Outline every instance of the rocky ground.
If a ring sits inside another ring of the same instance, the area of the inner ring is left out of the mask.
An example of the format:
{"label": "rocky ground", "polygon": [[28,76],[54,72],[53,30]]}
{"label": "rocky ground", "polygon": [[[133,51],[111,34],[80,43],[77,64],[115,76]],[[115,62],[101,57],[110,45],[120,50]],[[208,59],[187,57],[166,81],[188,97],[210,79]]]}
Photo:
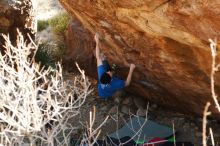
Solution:
{"label": "rocky ground", "polygon": [[[122,92],[117,93],[114,97],[108,100],[104,100],[100,99],[97,95],[96,86],[96,80],[91,80],[94,91],[86,100],[84,104],[80,110],[80,115],[76,116],[72,121],[72,124],[80,130],[75,131],[75,138],[79,136],[84,124],[89,121],[89,111],[93,111],[92,110],[94,106],[96,109],[96,119],[94,128],[98,127],[105,119],[108,115],[109,117],[106,123],[102,126],[101,131],[99,138],[101,139],[107,134],[109,134],[115,131],[122,126],[124,122],[129,120],[129,118],[135,115],[141,116],[160,124],[165,125],[172,128],[174,127],[175,131],[177,132],[175,136],[177,141],[182,141],[191,142],[197,146],[202,146],[202,118],[191,117],[180,113],[174,112],[173,111],[160,106],[155,103],[151,103],[139,97]],[[220,141],[220,124],[213,120],[209,120],[209,123],[213,128],[214,135],[216,143]],[[77,124],[79,123],[73,121],[81,121],[81,124]],[[210,136],[208,136],[209,140],[210,142]]]}

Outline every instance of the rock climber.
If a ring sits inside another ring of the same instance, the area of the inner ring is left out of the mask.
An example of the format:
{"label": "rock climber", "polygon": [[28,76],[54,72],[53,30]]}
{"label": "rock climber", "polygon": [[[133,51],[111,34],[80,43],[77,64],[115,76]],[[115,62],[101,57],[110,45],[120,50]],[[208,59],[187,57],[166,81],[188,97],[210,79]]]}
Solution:
{"label": "rock climber", "polygon": [[98,75],[98,94],[101,98],[106,99],[112,97],[115,92],[124,88],[130,85],[133,72],[135,68],[135,66],[134,64],[130,64],[130,66],[129,73],[128,73],[126,81],[120,79],[113,75],[113,73],[104,54],[100,51],[99,35],[96,33],[94,37],[96,44],[96,50],[95,48],[96,54]]}

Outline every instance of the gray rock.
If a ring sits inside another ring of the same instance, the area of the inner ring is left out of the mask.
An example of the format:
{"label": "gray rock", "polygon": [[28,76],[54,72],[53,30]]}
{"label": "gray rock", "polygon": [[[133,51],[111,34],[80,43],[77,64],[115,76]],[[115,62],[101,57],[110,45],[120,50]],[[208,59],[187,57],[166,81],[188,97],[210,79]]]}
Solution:
{"label": "gray rock", "polygon": [[188,131],[189,128],[190,130],[190,128],[189,124],[185,124],[184,126],[183,124],[183,129],[184,131]]}
{"label": "gray rock", "polygon": [[120,103],[122,99],[119,97],[115,97],[114,100],[115,103],[118,104]]}
{"label": "gray rock", "polygon": [[196,137],[202,137],[202,133],[200,132],[196,132],[195,136],[196,134]]}
{"label": "gray rock", "polygon": [[134,103],[137,108],[145,108],[147,105],[146,101],[142,98],[138,97],[134,97],[133,99]]}
{"label": "gray rock", "polygon": [[90,103],[94,101],[95,99],[95,97],[90,96],[87,98],[85,99]]}
{"label": "gray rock", "polygon": [[198,126],[197,126],[195,126],[195,130],[197,130],[198,132],[199,128]]}
{"label": "gray rock", "polygon": [[125,95],[125,92],[122,90],[118,91],[111,97],[114,99],[114,103],[115,101],[118,105],[120,103]]}
{"label": "gray rock", "polygon": [[122,98],[125,94],[126,93],[122,90],[120,90],[116,92],[113,96],[113,98],[117,98],[116,97]]}
{"label": "gray rock", "polygon": [[118,110],[118,106],[114,106],[109,110],[108,114],[117,114]]}
{"label": "gray rock", "polygon": [[157,109],[158,105],[156,104],[152,104],[151,109]]}
{"label": "gray rock", "polygon": [[102,111],[107,111],[108,108],[110,108],[106,105],[102,107],[99,109]]}
{"label": "gray rock", "polygon": [[128,106],[124,105],[122,105],[121,110],[121,112],[125,114],[129,114],[129,110]]}
{"label": "gray rock", "polygon": [[147,112],[146,109],[140,108],[137,110],[137,115],[140,116],[144,116],[142,117],[146,116]]}
{"label": "gray rock", "polygon": [[132,101],[131,97],[127,97],[123,99],[125,100],[122,101],[122,104],[129,105],[133,104],[132,103]]}
{"label": "gray rock", "polygon": [[112,114],[112,118],[117,121],[118,121],[118,114],[114,114],[113,116]]}
{"label": "gray rock", "polygon": [[113,106],[109,103],[105,103],[101,105],[100,109],[101,111],[105,111],[105,113],[111,109],[112,107]]}

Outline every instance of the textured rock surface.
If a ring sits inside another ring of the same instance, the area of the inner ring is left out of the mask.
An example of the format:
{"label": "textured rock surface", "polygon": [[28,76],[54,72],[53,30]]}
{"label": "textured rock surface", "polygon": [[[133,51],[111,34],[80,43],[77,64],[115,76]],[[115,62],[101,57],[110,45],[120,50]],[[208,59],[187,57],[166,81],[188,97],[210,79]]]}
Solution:
{"label": "textured rock surface", "polygon": [[[153,0],[116,0],[112,1],[108,0],[59,0],[65,9],[79,22],[75,21],[69,27],[67,37],[69,44],[69,49],[66,59],[70,61],[77,60],[93,75],[96,70],[94,67],[96,63],[93,56],[93,38],[94,32],[100,32],[102,35],[102,46],[103,50],[111,62],[120,66],[122,76],[125,76],[128,70],[126,67],[127,64],[133,62],[137,65],[132,84],[129,91],[140,95],[151,101],[188,113],[193,113],[201,116],[204,106],[207,101],[212,101],[210,91],[210,73],[211,59],[208,38],[220,38],[220,8],[220,0],[213,0],[209,2],[206,0]],[[216,75],[216,91],[219,92],[220,75]],[[212,112],[217,113],[213,105]]]}
{"label": "textured rock surface", "polygon": [[[0,33],[7,34],[9,34],[12,42],[13,42],[16,40],[17,36],[17,29],[24,33],[22,34],[27,34],[27,33],[31,34],[31,30],[30,27],[32,27],[32,22],[33,22],[30,16],[30,12],[32,5],[30,0],[16,0],[19,2],[17,3],[16,3],[10,0],[1,0],[0,3]],[[4,41],[2,37],[0,35],[0,45],[1,47],[4,43]]]}

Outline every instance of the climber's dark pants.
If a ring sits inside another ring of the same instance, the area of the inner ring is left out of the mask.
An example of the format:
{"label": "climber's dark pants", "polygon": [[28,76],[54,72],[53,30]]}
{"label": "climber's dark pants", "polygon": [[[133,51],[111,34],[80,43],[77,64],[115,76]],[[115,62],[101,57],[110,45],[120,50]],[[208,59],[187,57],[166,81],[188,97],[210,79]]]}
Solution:
{"label": "climber's dark pants", "polygon": [[112,70],[107,60],[103,60],[102,62],[104,66],[105,65],[107,69],[106,68],[106,72],[111,71],[112,71]]}

